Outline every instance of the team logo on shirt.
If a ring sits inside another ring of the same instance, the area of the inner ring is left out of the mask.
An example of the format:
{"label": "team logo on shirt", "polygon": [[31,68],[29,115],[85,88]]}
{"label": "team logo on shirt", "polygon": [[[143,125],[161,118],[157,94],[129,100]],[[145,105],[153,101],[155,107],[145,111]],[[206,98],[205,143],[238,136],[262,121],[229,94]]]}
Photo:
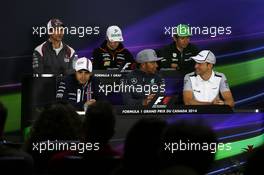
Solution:
{"label": "team logo on shirt", "polygon": [[102,53],[102,56],[105,57],[107,56],[110,57],[110,54],[108,53]]}
{"label": "team logo on shirt", "polygon": [[110,66],[110,61],[105,61],[104,64],[104,66]]}
{"label": "team logo on shirt", "polygon": [[64,62],[69,63],[70,61],[69,57],[68,56],[67,54],[64,59]]}
{"label": "team logo on shirt", "polygon": [[137,84],[138,81],[137,78],[132,78],[131,81],[132,84]]}
{"label": "team logo on shirt", "polygon": [[124,79],[120,79],[120,84],[125,84],[126,82],[126,80]]}
{"label": "team logo on shirt", "polygon": [[200,92],[202,91],[194,89],[193,91],[198,93],[202,93]]}
{"label": "team logo on shirt", "polygon": [[177,53],[173,53],[173,57],[177,57]]}
{"label": "team logo on shirt", "polygon": [[65,57],[64,62],[68,63],[70,60],[71,59],[66,58]]}
{"label": "team logo on shirt", "polygon": [[106,57],[102,60],[106,61],[111,60],[109,57]]}

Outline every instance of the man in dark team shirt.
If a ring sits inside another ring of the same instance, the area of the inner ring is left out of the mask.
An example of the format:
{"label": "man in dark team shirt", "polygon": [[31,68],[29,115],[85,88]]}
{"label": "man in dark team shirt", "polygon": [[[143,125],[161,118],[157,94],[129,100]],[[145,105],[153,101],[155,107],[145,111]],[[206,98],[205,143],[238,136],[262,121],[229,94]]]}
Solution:
{"label": "man in dark team shirt", "polygon": [[99,48],[96,48],[93,52],[93,66],[95,70],[124,69],[134,69],[135,63],[135,62],[132,55],[129,51],[128,49],[124,48],[123,44],[121,43],[125,40],[123,38],[121,29],[117,26],[109,26],[107,30],[106,35],[106,39]]}
{"label": "man in dark team shirt", "polygon": [[33,54],[33,60],[32,64],[33,68],[33,72],[36,74],[54,74],[56,75],[63,74],[63,75],[72,73],[74,72],[72,63],[75,53],[74,49],[73,49],[62,41],[64,34],[64,26],[62,22],[58,19],[52,19],[48,22],[47,27],[47,29],[49,36],[48,40],[43,43],[35,48]]}
{"label": "man in dark team shirt", "polygon": [[194,71],[194,67],[195,63],[190,57],[198,54],[198,50],[196,46],[190,43],[190,36],[192,35],[189,26],[184,24],[180,24],[174,29],[173,41],[171,44],[167,45],[160,49],[156,50],[158,56],[164,58],[159,62],[160,64],[160,68],[177,70],[183,74],[184,75],[193,71]]}
{"label": "man in dark team shirt", "polygon": [[92,64],[90,60],[85,57],[83,57],[76,60],[75,65],[75,73],[67,76],[59,84],[57,90],[56,98],[59,100],[63,100],[67,101],[73,105],[76,109],[77,110],[81,111],[85,110],[92,104],[96,101],[97,97],[95,90],[96,88],[96,84],[92,75]]}
{"label": "man in dark team shirt", "polygon": [[161,94],[165,93],[165,86],[164,81],[157,71],[158,66],[157,61],[161,60],[162,58],[157,57],[156,52],[152,49],[147,49],[140,51],[137,55],[136,60],[139,65],[139,69],[136,69],[129,73],[125,79],[125,87],[129,87],[130,91],[124,93],[124,103],[128,105],[139,105],[148,106],[155,97]]}

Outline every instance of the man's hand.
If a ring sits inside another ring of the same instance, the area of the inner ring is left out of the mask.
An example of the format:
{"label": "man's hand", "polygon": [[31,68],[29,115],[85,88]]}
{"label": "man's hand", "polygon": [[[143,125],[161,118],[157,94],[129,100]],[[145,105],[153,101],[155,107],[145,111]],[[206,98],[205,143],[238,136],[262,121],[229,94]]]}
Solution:
{"label": "man's hand", "polygon": [[89,106],[95,103],[97,101],[95,99],[91,99],[91,100],[86,101],[85,105]]}
{"label": "man's hand", "polygon": [[217,99],[215,99],[212,103],[215,105],[225,105],[225,102],[224,101],[219,99],[218,97]]}
{"label": "man's hand", "polygon": [[151,94],[147,96],[147,98],[143,100],[143,106],[147,106],[152,100],[155,96],[155,94]]}

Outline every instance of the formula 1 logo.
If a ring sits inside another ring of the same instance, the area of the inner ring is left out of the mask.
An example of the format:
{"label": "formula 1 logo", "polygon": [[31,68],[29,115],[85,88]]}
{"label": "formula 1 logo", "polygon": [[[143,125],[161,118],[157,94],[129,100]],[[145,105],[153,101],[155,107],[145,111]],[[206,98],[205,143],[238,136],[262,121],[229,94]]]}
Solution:
{"label": "formula 1 logo", "polygon": [[131,64],[132,63],[127,63],[123,66],[122,71],[125,70],[129,69],[129,68]]}
{"label": "formula 1 logo", "polygon": [[131,81],[132,84],[137,84],[138,81],[137,78],[132,78]]}
{"label": "formula 1 logo", "polygon": [[152,107],[153,108],[166,108],[169,103],[171,99],[171,97],[169,96],[159,96],[154,103]]}

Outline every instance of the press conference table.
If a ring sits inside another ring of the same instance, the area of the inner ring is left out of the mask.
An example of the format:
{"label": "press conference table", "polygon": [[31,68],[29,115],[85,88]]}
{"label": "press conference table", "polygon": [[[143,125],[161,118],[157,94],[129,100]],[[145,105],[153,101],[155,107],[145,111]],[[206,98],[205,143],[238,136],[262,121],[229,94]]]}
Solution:
{"label": "press conference table", "polygon": [[[224,136],[228,133],[234,133],[245,132],[243,131],[259,128],[263,126],[264,117],[264,113],[260,110],[250,109],[242,111],[231,110],[228,106],[219,106],[211,105],[209,106],[175,106],[174,108],[158,109],[149,108],[145,107],[145,108],[137,106],[114,106],[116,114],[116,127],[115,134],[111,142],[112,144],[117,145],[123,142],[128,131],[137,121],[143,118],[152,118],[163,119],[167,121],[168,123],[172,123],[180,120],[191,121],[191,122],[195,121],[202,122],[208,125],[218,132],[219,137]],[[78,111],[79,115],[84,117],[85,113],[84,111]]]}

